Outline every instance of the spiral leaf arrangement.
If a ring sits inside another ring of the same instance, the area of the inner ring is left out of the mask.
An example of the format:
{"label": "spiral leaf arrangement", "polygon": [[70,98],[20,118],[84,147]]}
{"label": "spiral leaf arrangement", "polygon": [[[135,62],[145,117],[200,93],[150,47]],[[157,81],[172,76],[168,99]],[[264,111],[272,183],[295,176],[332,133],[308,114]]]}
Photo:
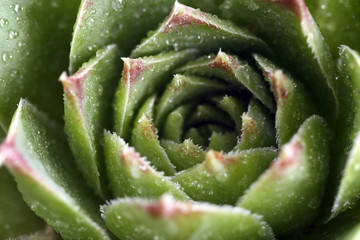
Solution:
{"label": "spiral leaf arrangement", "polygon": [[[360,229],[357,204],[360,196],[359,119],[360,57],[357,51],[360,32],[355,30],[341,38],[331,27],[342,21],[351,29],[356,29],[360,22],[356,18],[357,2],[349,0],[344,3],[329,0],[308,5],[325,35],[325,40],[303,0],[269,1],[265,0],[187,1],[175,2],[164,0],[138,1],[81,1],[69,50],[66,46],[69,36],[48,33],[55,26],[68,30],[77,8],[78,1],[32,1],[15,4],[7,0],[0,7],[9,5],[11,9],[4,13],[7,18],[0,18],[1,38],[5,41],[1,69],[0,102],[5,106],[0,112],[1,136],[6,136],[0,148],[0,163],[7,167],[0,170],[0,208],[5,214],[0,223],[4,226],[0,238],[7,238],[25,234],[24,239],[118,239],[289,239],[296,237],[310,239],[356,239]],[[60,77],[63,90],[63,111],[57,82],[46,82],[65,67],[60,60],[70,50],[69,72],[63,72]],[[14,203],[25,216],[19,220],[13,217]],[[32,22],[39,26],[39,34],[35,36],[28,29]],[[47,22],[46,11],[52,8],[56,15]],[[24,204],[8,171],[12,175],[23,198],[31,210]],[[351,46],[341,45],[338,64],[335,60],[339,43]],[[45,228],[38,216],[50,225]],[[42,44],[53,48],[42,51]],[[64,17],[65,10],[69,12],[68,18]],[[13,26],[19,26],[16,34]]]}

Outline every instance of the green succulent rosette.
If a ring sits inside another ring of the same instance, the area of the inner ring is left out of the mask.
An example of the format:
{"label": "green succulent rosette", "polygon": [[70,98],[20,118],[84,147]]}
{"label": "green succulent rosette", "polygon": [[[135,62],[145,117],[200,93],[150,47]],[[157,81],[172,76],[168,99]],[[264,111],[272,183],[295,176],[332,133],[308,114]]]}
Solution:
{"label": "green succulent rosette", "polygon": [[356,239],[359,234],[360,163],[359,106],[360,73],[358,8],[355,0],[308,2],[309,10],[304,0],[265,0],[185,1],[153,0],[143,1],[43,0],[19,1],[5,0],[0,3],[0,85],[0,166],[0,239],[287,239]]}

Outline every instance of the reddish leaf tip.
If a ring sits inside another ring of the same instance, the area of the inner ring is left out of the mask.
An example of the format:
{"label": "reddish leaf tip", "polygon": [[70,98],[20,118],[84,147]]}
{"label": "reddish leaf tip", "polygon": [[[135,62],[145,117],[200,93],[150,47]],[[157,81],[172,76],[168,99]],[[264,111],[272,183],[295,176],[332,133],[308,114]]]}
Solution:
{"label": "reddish leaf tip", "polygon": [[242,132],[243,132],[242,136],[246,136],[248,137],[254,134],[258,133],[259,129],[257,127],[257,123],[250,117],[245,113],[243,115],[243,123]]}
{"label": "reddish leaf tip", "polygon": [[83,26],[83,24],[87,15],[85,14],[89,12],[89,10],[94,4],[92,0],[88,0],[86,1],[85,1],[82,9],[80,13],[81,13],[80,22],[79,28],[81,29]]}
{"label": "reddish leaf tip", "polygon": [[176,1],[172,10],[170,14],[167,18],[165,22],[167,23],[162,27],[161,32],[168,33],[180,27],[186,27],[190,25],[201,25],[206,26],[210,28],[216,28],[218,27],[200,18],[203,16],[207,16],[207,14],[201,12],[195,9],[179,3]]}
{"label": "reddish leaf tip", "polygon": [[206,152],[205,163],[205,168],[206,168],[208,172],[212,173],[216,171],[215,168],[221,166],[221,168],[228,168],[237,161],[233,158],[225,156],[221,153],[216,151],[210,150],[207,154]]}
{"label": "reddish leaf tip", "polygon": [[272,86],[274,90],[275,97],[278,104],[282,103],[282,101],[288,98],[288,91],[286,90],[285,83],[287,79],[286,77],[281,70],[276,70],[274,73],[269,75],[270,79],[272,82]]}
{"label": "reddish leaf tip", "polygon": [[297,141],[298,142],[291,143],[284,145],[281,151],[277,160],[273,162],[271,167],[276,169],[279,170],[274,172],[278,174],[286,172],[289,169],[293,167],[298,165],[301,161],[301,158],[302,152],[304,148],[303,144],[301,142]]}
{"label": "reddish leaf tip", "polygon": [[157,132],[154,124],[150,117],[148,115],[144,114],[140,119],[138,123],[139,123],[139,127],[141,128],[141,132],[145,138],[149,140],[153,139],[157,139]]}
{"label": "reddish leaf tip", "polygon": [[233,75],[233,68],[236,68],[238,64],[236,62],[232,57],[221,51],[219,51],[219,52],[212,62],[208,65],[212,68],[217,68],[225,71],[227,74],[232,75]]}
{"label": "reddish leaf tip", "polygon": [[126,146],[125,148],[121,150],[119,154],[120,160],[123,165],[134,165],[134,167],[138,170],[145,172],[148,172],[149,170],[149,165],[145,160],[145,159],[141,157],[139,153],[132,147],[128,147]]}
{"label": "reddish leaf tip", "polygon": [[150,203],[144,206],[142,206],[143,210],[155,218],[171,218],[176,216],[179,214],[188,214],[190,209],[188,208],[191,207],[183,203],[179,203],[174,200],[170,195],[164,195],[158,201]]}
{"label": "reddish leaf tip", "polygon": [[122,58],[122,59],[124,62],[123,77],[124,75],[124,84],[130,83],[130,87],[133,86],[133,85],[139,77],[148,67],[144,62],[142,59],[138,58],[139,59]]}
{"label": "reddish leaf tip", "polygon": [[83,81],[87,78],[91,71],[91,68],[83,68],[71,76],[66,76],[68,75],[64,72],[63,72],[59,79],[63,85],[64,92],[70,97],[75,97],[79,99],[81,101],[83,97]]}
{"label": "reddish leaf tip", "polygon": [[28,173],[33,171],[29,164],[25,161],[22,155],[18,152],[16,148],[15,139],[16,134],[13,130],[0,147],[0,154],[4,162],[4,163],[8,168],[18,172]]}

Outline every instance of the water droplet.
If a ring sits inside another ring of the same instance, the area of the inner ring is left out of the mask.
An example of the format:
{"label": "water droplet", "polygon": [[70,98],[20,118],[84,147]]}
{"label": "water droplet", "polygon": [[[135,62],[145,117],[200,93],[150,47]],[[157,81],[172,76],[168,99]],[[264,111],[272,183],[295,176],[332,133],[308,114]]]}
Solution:
{"label": "water droplet", "polygon": [[17,13],[23,10],[23,7],[19,4],[14,4],[16,5],[12,4],[11,3],[10,7],[13,11]]}
{"label": "water droplet", "polygon": [[229,1],[225,1],[223,4],[223,8],[226,9],[230,9],[232,7],[232,3]]}
{"label": "water droplet", "polygon": [[18,76],[19,75],[19,71],[14,69],[10,71],[10,76],[14,78]]}
{"label": "water droplet", "polygon": [[357,165],[356,163],[354,167],[355,171],[359,171],[360,169],[360,164],[358,162]]}
{"label": "water droplet", "polygon": [[2,55],[2,59],[5,63],[9,58],[9,56],[7,52],[4,52]]}
{"label": "water droplet", "polygon": [[[5,80],[6,79],[0,79],[0,82],[2,87],[6,87],[7,83]],[[0,165],[1,165],[1,164],[0,163]]]}
{"label": "water droplet", "polygon": [[19,35],[19,33],[18,32],[14,30],[10,30],[9,34],[9,38],[12,39],[16,39]]}
{"label": "water droplet", "polygon": [[99,86],[98,91],[100,94],[103,92],[103,88],[101,87],[100,88]]}
{"label": "water droplet", "polygon": [[4,28],[5,27],[9,24],[9,21],[8,20],[4,18],[0,18],[0,27]]}
{"label": "water droplet", "polygon": [[122,0],[113,0],[112,2],[112,6],[115,11],[120,11],[123,7],[123,5]]}

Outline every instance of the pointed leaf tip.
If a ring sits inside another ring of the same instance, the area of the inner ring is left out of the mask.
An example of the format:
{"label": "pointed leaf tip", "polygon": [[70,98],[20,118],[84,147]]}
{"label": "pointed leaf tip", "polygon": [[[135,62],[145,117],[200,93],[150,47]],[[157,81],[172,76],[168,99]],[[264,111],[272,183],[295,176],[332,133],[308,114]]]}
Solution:
{"label": "pointed leaf tip", "polygon": [[61,234],[63,238],[81,238],[110,239],[97,212],[97,208],[99,201],[85,184],[78,171],[74,163],[64,134],[59,126],[51,121],[46,115],[39,111],[32,105],[25,100],[21,100],[12,122],[8,136],[4,143],[0,148],[0,154],[5,160],[5,164],[17,182],[18,188],[22,194],[24,199],[34,212],[52,226]]}
{"label": "pointed leaf tip", "polygon": [[129,237],[133,239],[159,239],[163,240],[168,239],[180,240],[185,239],[237,239],[241,240],[254,239],[274,239],[273,234],[270,227],[258,216],[252,214],[247,210],[236,207],[235,208],[227,206],[223,207],[208,204],[189,202],[183,202],[175,201],[171,196],[165,195],[158,200],[152,201],[141,199],[123,199],[114,201],[109,205],[103,207],[104,217],[107,225],[116,236],[120,238]]}

